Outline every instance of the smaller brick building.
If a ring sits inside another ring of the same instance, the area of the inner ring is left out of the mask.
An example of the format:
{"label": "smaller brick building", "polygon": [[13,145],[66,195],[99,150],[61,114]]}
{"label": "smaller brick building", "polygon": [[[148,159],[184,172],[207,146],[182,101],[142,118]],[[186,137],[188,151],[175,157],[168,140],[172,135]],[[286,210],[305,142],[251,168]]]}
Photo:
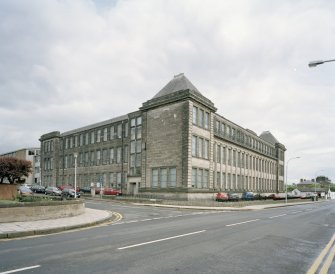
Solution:
{"label": "smaller brick building", "polygon": [[213,102],[204,96],[183,74],[177,75],[151,99],[143,103],[139,110],[119,117],[62,133],[57,131],[45,134],[41,138],[42,180],[45,185],[73,184],[75,157],[77,157],[77,181],[79,186],[89,186],[93,183],[101,182],[105,186],[117,188],[128,194],[146,194],[184,199],[191,199],[212,197],[212,193],[220,190],[238,192],[249,191],[269,193],[284,191],[284,161],[285,147],[269,131],[265,131],[258,137],[253,131],[243,128],[218,114]]}

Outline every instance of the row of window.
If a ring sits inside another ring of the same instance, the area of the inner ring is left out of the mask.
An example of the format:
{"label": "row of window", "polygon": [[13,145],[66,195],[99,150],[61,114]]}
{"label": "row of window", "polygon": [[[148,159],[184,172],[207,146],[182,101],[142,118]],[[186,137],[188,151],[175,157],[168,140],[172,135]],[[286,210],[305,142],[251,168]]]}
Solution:
{"label": "row of window", "polygon": [[275,157],[276,156],[276,152],[275,148],[272,147],[243,132],[242,130],[238,129],[236,129],[233,127],[217,120],[215,122],[215,128],[214,132],[220,136],[232,140],[236,141],[236,142],[247,146],[253,149],[268,155],[271,156]]}
{"label": "row of window", "polygon": [[153,168],[152,171],[152,179],[151,186],[155,188],[157,187],[161,188],[176,187],[176,167],[163,167],[159,168]]}
{"label": "row of window", "polygon": [[[91,183],[94,183],[95,186],[97,186],[97,183],[102,184],[103,187],[107,187],[118,188],[120,187],[122,182],[125,183],[127,182],[127,173],[123,173],[123,177],[121,172],[112,172],[108,173],[104,173],[86,174],[77,174],[77,183],[78,187],[91,186]],[[62,183],[60,184],[69,185],[74,185],[74,179],[75,181],[74,175],[66,175],[62,176],[61,174],[60,179]]]}
{"label": "row of window", "polygon": [[[92,144],[109,141],[111,140],[124,138],[128,137],[128,122],[123,122],[107,127],[101,128],[103,129],[98,129],[72,136],[64,138],[63,144],[65,149],[69,149],[86,145]],[[130,119],[130,131],[131,135],[130,136],[131,140],[141,139],[142,135],[142,117],[141,116]],[[48,143],[49,141],[45,142]]]}
{"label": "row of window", "polygon": [[[122,147],[116,147],[108,149],[97,150],[86,152],[80,152],[78,156],[77,163],[77,167],[92,166],[104,165],[111,164],[118,164],[122,163]],[[129,166],[130,170],[130,175],[141,175],[141,153],[130,154],[130,162]],[[64,168],[74,168],[75,164],[75,158],[73,154],[69,154],[64,156]],[[44,170],[53,170],[53,158],[44,158]],[[128,146],[124,146],[123,154],[123,163],[128,163]],[[62,167],[62,162],[60,164]]]}
{"label": "row of window", "polygon": [[209,120],[210,114],[204,110],[195,106],[193,106],[193,124],[199,127],[203,128],[207,130],[209,129]]}
{"label": "row of window", "polygon": [[[123,160],[122,158],[122,147],[115,147],[107,149],[89,151],[85,152],[80,152],[78,155],[77,164],[80,168],[80,166],[93,166],[98,165],[115,164],[119,164],[123,161],[124,163],[128,163],[128,147],[127,145],[123,147]],[[74,167],[75,163],[74,154],[64,155],[64,168],[69,168]]]}
{"label": "row of window", "polygon": [[209,170],[207,169],[197,168],[193,167],[192,170],[192,177],[191,181],[193,189],[194,188],[200,188],[198,189],[204,188],[208,188],[209,184]]}
{"label": "row of window", "polygon": [[44,178],[43,179],[42,181],[45,186],[52,186],[56,183],[53,181],[53,179],[52,175],[46,175],[42,177]]}
{"label": "row of window", "polygon": [[227,148],[224,146],[215,143],[214,148],[214,162],[223,164],[227,164],[232,166],[255,170],[264,172],[272,174],[276,174],[276,164],[274,161],[270,161],[263,159],[258,158],[252,155],[250,155],[240,151],[237,151],[231,148]]}
{"label": "row of window", "polygon": [[214,178],[214,182],[216,182],[216,187],[222,189],[232,190],[236,190],[263,191],[276,192],[276,180],[272,179],[256,177],[247,176],[228,173],[222,172],[214,172],[213,174]]}
{"label": "row of window", "polygon": [[195,157],[206,159],[209,159],[209,140],[206,139],[198,136],[193,135],[192,138],[192,156]]}
{"label": "row of window", "polygon": [[52,152],[54,149],[54,141],[52,140],[47,141],[43,142],[43,148],[44,152]]}
{"label": "row of window", "polygon": [[141,173],[142,156],[141,153],[137,153],[135,154],[131,154],[130,157],[129,172],[131,176],[139,176]]}
{"label": "row of window", "polygon": [[[122,138],[122,128],[123,124],[121,122],[120,124],[111,126],[112,127],[106,127],[103,129],[93,130],[93,131],[80,134],[64,138],[64,147],[65,149],[69,149],[86,145],[92,144],[109,141],[109,140],[120,139]],[[128,137],[128,123],[127,121],[124,125],[125,130],[123,134],[123,137]]]}
{"label": "row of window", "polygon": [[140,176],[141,172],[141,162],[142,160],[141,155],[142,147],[142,143],[141,139],[142,137],[141,133],[139,134],[137,133],[141,132],[142,124],[142,120],[138,121],[137,119],[136,121],[132,120],[131,123],[131,134],[132,136],[130,144],[130,165],[129,170],[130,176]]}
{"label": "row of window", "polygon": [[44,165],[43,167],[44,171],[49,171],[53,169],[54,167],[53,168],[54,163],[53,158],[45,158],[44,161]]}

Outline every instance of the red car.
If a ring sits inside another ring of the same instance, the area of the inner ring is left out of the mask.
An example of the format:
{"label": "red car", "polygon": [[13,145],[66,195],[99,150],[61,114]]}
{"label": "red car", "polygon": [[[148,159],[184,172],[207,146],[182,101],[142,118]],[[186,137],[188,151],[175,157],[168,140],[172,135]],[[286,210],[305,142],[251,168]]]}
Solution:
{"label": "red car", "polygon": [[[62,191],[65,189],[74,189],[74,186],[70,185],[62,185],[57,187]],[[79,193],[80,189],[77,185],[77,193],[78,191]]]}
{"label": "red car", "polygon": [[224,201],[228,201],[229,199],[229,198],[228,194],[223,192],[220,192],[216,194],[216,201],[220,202]]}
{"label": "red car", "polygon": [[[119,190],[111,188],[104,188],[102,194],[105,195],[115,195],[117,196],[122,195],[122,192]],[[98,189],[98,190],[100,194],[100,189]]]}

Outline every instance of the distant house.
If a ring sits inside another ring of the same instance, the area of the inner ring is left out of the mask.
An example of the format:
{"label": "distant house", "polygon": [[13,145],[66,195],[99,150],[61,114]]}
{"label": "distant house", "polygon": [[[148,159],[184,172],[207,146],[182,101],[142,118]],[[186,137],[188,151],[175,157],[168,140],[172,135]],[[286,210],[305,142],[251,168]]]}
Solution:
{"label": "distant house", "polygon": [[298,189],[309,188],[315,187],[315,183],[314,179],[310,180],[302,179],[300,179],[300,181],[297,185],[297,187]]}
{"label": "distant house", "polygon": [[24,178],[26,184],[41,184],[41,180],[40,159],[40,148],[38,147],[33,147],[29,148],[25,148],[14,151],[8,152],[0,155],[0,157],[14,157],[23,160],[27,160],[31,162],[32,164],[32,172],[28,177]]}
{"label": "distant house", "polygon": [[[320,184],[313,179],[311,180],[301,179],[299,183],[295,186],[297,186],[297,189],[291,192],[293,193],[295,191],[295,192],[299,192],[302,194],[307,194],[307,195],[311,193],[317,193],[319,197],[325,197],[327,192],[328,192],[328,188],[320,187]],[[297,195],[299,195],[298,193]]]}

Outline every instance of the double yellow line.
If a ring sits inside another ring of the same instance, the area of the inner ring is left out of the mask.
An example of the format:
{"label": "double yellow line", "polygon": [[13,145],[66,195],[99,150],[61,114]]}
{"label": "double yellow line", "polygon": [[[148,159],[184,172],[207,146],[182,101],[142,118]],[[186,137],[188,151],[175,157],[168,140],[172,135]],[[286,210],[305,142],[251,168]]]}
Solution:
{"label": "double yellow line", "polygon": [[115,223],[121,220],[123,217],[120,213],[116,212],[113,212],[113,215],[117,217],[113,220],[112,224],[113,223]]}
{"label": "double yellow line", "polygon": [[[316,260],[307,272],[306,274],[313,274],[317,271],[325,256],[329,253],[320,271],[319,274],[327,274],[330,266],[332,264],[335,254],[335,246],[333,246],[335,239],[335,234],[334,234],[331,239],[330,241],[320,254]],[[331,251],[329,252],[329,251],[331,247],[332,247]]]}

